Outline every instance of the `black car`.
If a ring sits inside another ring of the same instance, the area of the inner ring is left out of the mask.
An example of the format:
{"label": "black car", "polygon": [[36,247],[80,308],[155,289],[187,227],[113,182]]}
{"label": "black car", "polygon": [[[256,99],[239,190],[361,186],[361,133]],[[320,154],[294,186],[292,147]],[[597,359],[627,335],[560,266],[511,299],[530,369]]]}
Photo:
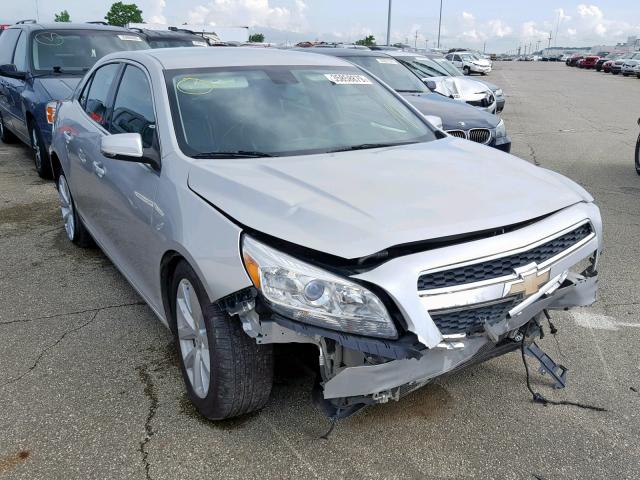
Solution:
{"label": "black car", "polygon": [[205,47],[209,46],[207,40],[203,37],[187,30],[156,30],[135,28],[130,29],[144,38],[151,48],[155,49],[160,48],[189,47]]}
{"label": "black car", "polygon": [[506,129],[502,120],[496,116],[464,103],[430,91],[423,82],[408,69],[395,59],[381,51],[368,51],[341,49],[321,49],[307,48],[299,50],[340,57],[363,68],[379,78],[403,97],[425,116],[437,116],[442,119],[443,129],[453,136],[488,145],[510,153],[511,145],[511,139],[507,136]]}
{"label": "black car", "polygon": [[64,100],[71,94],[84,75],[97,60],[110,53],[125,50],[148,49],[147,43],[136,33],[122,28],[93,24],[77,24],[65,23],[39,24],[34,21],[23,21],[6,29],[0,38],[0,137],[4,143],[18,139],[32,147],[37,173],[44,178],[51,178],[52,172],[48,151],[51,141],[53,117],[56,101]]}

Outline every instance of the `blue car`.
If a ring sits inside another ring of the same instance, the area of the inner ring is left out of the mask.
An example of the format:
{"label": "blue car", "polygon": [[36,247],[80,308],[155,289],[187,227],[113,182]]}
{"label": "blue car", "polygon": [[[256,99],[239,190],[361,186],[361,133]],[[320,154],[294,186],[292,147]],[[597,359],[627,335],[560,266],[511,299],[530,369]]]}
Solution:
{"label": "blue car", "polygon": [[51,141],[53,118],[57,102],[68,98],[83,76],[99,58],[116,51],[145,49],[150,47],[139,34],[122,28],[91,24],[73,24],[67,23],[39,24],[32,21],[23,21],[5,30],[0,37],[0,138],[7,143],[20,140],[32,147],[37,173],[43,178],[52,178],[52,170],[48,152]]}

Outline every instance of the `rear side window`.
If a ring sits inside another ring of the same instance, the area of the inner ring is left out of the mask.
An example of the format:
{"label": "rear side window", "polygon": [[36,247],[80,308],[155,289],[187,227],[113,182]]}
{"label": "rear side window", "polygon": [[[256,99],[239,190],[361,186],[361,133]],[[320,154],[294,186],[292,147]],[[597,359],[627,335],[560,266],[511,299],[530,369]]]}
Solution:
{"label": "rear side window", "polygon": [[22,31],[19,29],[7,29],[0,37],[0,65],[11,64],[18,37]]}
{"label": "rear side window", "polygon": [[22,72],[27,71],[26,55],[27,51],[27,36],[26,32],[22,32],[18,40],[13,58],[13,63],[16,67],[16,71]]}
{"label": "rear side window", "polygon": [[110,133],[140,133],[144,148],[150,148],[153,143],[155,128],[155,115],[153,105],[151,89],[145,74],[140,68],[128,65],[125,70],[116,95],[109,129]]}
{"label": "rear side window", "polygon": [[87,91],[84,101],[84,109],[91,119],[105,128],[107,128],[107,101],[110,89],[120,68],[120,64],[108,64],[98,69],[94,73]]}

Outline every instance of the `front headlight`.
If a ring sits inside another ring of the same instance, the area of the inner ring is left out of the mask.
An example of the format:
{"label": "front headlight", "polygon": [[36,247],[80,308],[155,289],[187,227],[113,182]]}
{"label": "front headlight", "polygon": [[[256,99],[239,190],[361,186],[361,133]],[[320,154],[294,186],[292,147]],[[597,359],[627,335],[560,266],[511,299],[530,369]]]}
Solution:
{"label": "front headlight", "polygon": [[503,95],[503,90],[501,89],[497,89],[495,92],[495,96],[498,97],[502,97]]}
{"label": "front headlight", "polygon": [[507,135],[506,128],[504,121],[505,120],[500,120],[500,121],[496,128],[496,137],[499,138],[504,137]]}
{"label": "front headlight", "polygon": [[295,320],[325,328],[362,335],[389,338],[397,338],[397,331],[382,301],[374,294],[360,285],[278,251],[244,234],[242,241],[242,256],[245,267],[253,283],[261,292],[264,298],[276,312]]}

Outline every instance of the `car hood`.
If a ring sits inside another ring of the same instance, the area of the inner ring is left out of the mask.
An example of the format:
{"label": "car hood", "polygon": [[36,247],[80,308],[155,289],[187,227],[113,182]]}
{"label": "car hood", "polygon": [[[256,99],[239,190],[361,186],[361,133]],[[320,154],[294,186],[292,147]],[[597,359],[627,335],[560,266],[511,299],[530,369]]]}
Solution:
{"label": "car hood", "polygon": [[499,151],[463,140],[449,137],[440,140],[412,145],[340,153],[272,158],[194,161],[187,183],[192,191],[244,226],[292,243],[347,259],[361,258],[392,246],[503,227],[540,217],[580,202],[593,200],[587,192],[566,178]]}
{"label": "car hood", "polygon": [[[426,94],[402,94],[405,99],[424,115],[433,115],[438,116],[443,120],[443,130],[456,130],[462,128],[466,129],[471,128],[487,128],[491,129],[496,128],[500,120],[494,115],[460,101],[455,100],[436,93],[430,93]],[[461,121],[465,125],[460,125]]]}
{"label": "car hood", "polygon": [[75,76],[73,77],[63,77],[43,78],[39,78],[38,81],[44,89],[49,95],[51,100],[64,100],[71,96],[71,95],[83,77],[79,76]]}
{"label": "car hood", "polygon": [[474,80],[477,82],[482,84],[488,88],[493,92],[495,93],[500,87],[499,87],[496,85],[491,83],[484,80]]}
{"label": "car hood", "polygon": [[484,59],[479,59],[477,60],[472,60],[472,63],[483,66],[490,66],[491,64],[492,63],[488,60]]}
{"label": "car hood", "polygon": [[488,87],[481,82],[469,79],[465,77],[439,76],[441,77],[432,77],[428,79],[436,83],[436,92],[449,96],[466,100],[478,100],[484,98],[489,92]]}

